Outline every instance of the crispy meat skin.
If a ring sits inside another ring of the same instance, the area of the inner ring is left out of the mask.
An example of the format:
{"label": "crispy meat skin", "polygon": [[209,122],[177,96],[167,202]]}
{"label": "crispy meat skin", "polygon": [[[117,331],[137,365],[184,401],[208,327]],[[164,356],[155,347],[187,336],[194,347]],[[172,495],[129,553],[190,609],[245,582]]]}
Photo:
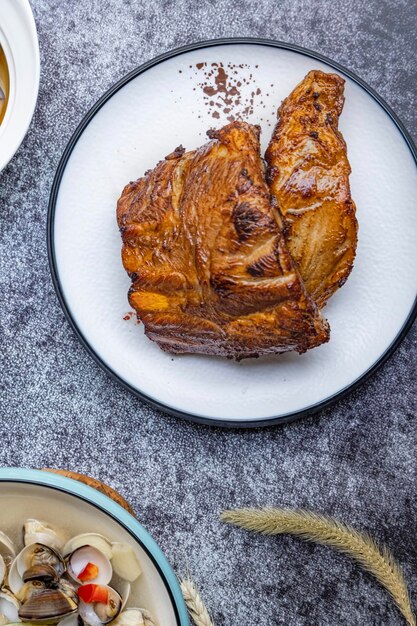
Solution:
{"label": "crispy meat skin", "polygon": [[165,350],[174,353],[199,353],[237,358],[295,350],[302,352],[329,339],[328,326],[302,284],[282,237],[280,218],[272,206],[270,194],[264,178],[259,150],[259,128],[242,122],[235,122],[218,131],[210,131],[211,142],[188,154],[180,147],[141,179],[126,186],[118,203],[117,218],[123,241],[122,258],[124,266],[133,281],[128,300],[144,324],[146,335]]}
{"label": "crispy meat skin", "polygon": [[313,70],[304,79],[282,103],[278,113],[279,119],[266,154],[268,166],[268,181],[285,221],[287,245],[293,258],[297,263],[307,289],[320,308],[346,280],[352,268],[357,245],[357,223],[355,215],[355,205],[350,195],[349,176],[351,170],[347,157],[346,144],[338,128],[338,120],[344,104],[344,80],[337,75]]}

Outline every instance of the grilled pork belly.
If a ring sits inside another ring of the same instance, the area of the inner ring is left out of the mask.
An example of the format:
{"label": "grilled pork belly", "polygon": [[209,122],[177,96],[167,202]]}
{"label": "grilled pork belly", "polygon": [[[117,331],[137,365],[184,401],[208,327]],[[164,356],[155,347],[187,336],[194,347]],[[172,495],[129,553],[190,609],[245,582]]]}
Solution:
{"label": "grilled pork belly", "polygon": [[196,353],[224,356],[238,359],[293,350],[301,353],[328,340],[329,328],[305,287],[284,241],[282,220],[273,202],[265,180],[259,145],[259,128],[243,122],[234,122],[220,130],[209,132],[211,141],[195,151],[186,152],[180,147],[139,180],[126,186],[118,202],[117,217],[123,243],[122,256],[123,264],[132,281],[128,300],[145,326],[145,334],[164,350],[174,353]]}
{"label": "grilled pork belly", "polygon": [[268,181],[285,221],[286,242],[289,250],[298,267],[306,288],[319,307],[324,306],[328,299],[346,280],[352,268],[357,244],[357,223],[355,215],[355,205],[351,197],[349,182],[350,167],[345,142],[338,128],[338,122],[344,103],[344,80],[338,75],[315,70],[309,73],[279,107],[278,121],[266,154],[266,159],[269,167]]}

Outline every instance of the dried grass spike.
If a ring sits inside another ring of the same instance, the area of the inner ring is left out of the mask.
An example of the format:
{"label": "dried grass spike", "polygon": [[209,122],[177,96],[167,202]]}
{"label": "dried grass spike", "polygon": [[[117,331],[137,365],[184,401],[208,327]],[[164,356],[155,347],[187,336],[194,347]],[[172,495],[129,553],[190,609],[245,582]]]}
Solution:
{"label": "dried grass spike", "polygon": [[368,534],[358,532],[353,528],[333,518],[322,516],[310,511],[273,508],[262,509],[238,509],[225,511],[220,515],[223,521],[251,531],[269,535],[290,534],[297,536],[307,541],[313,542],[331,547],[349,556],[375,577],[382,586],[389,592],[400,611],[410,626],[416,626],[416,620],[412,610],[408,591],[402,571],[390,552],[385,548],[381,549]]}
{"label": "dried grass spike", "polygon": [[196,626],[214,626],[214,625],[206,608],[200,595],[192,581],[188,579],[185,579],[180,581],[181,590],[189,612]]}

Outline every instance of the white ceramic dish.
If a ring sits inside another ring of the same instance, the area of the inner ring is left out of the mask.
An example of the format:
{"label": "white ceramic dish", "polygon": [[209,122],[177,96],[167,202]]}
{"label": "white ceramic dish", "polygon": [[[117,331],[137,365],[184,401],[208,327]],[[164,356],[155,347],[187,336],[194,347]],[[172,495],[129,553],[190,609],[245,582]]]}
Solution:
{"label": "white ceramic dish", "polygon": [[177,579],[160,548],[139,522],[111,499],[92,488],[71,479],[45,472],[18,468],[0,468],[0,508],[1,514],[0,529],[16,540],[19,532],[18,527],[29,517],[34,517],[62,529],[65,536],[69,537],[86,532],[97,532],[104,535],[111,541],[127,542],[134,550],[141,565],[142,575],[132,587],[135,605],[149,610],[159,626],[189,626],[187,612]]}
{"label": "white ceramic dish", "polygon": [[8,104],[4,118],[0,127],[0,171],[5,167],[17,150],[25,136],[32,118],[38,96],[40,71],[39,48],[36,27],[32,12],[28,0],[0,0],[0,44],[4,50],[8,66],[10,81],[10,90]]}
{"label": "white ceramic dish", "polygon": [[[285,44],[264,41],[228,40],[202,43],[169,53],[133,72],[108,92],[84,119],[67,148],[57,173],[50,203],[49,228],[50,260],[56,287],[67,316],[87,349],[108,372],[137,394],[164,409],[189,418],[226,425],[261,425],[292,419],[327,406],[369,376],[397,346],[411,324],[416,312],[417,272],[417,174],[415,148],[397,118],[371,89],[350,72],[314,53]],[[204,143],[207,128],[224,124],[227,116],[222,109],[217,120],[201,89],[201,74],[194,68],[201,62],[230,64],[244,75],[254,74],[246,89],[260,88],[263,96],[255,99],[249,121],[262,124],[263,149],[268,142],[279,103],[312,68],[339,72],[346,80],[346,102],[340,125],[347,142],[352,171],[351,188],[358,208],[359,242],[354,270],[345,286],[332,298],[325,310],[332,329],[330,342],[301,356],[294,354],[235,362],[205,356],[169,356],[144,336],[142,327],[123,319],[129,309],[126,297],[130,282],[120,262],[121,243],[115,220],[116,201],[126,183],[139,177],[181,142],[188,150]]]}

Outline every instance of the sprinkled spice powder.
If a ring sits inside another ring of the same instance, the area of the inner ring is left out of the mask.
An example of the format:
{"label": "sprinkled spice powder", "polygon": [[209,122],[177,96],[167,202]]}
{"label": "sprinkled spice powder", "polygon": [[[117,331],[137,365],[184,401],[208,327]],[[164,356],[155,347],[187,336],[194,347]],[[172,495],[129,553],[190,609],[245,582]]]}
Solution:
{"label": "sprinkled spice powder", "polygon": [[237,65],[230,62],[226,64],[220,63],[214,63],[201,62],[189,67],[193,71],[189,78],[195,82],[195,76],[199,77],[197,86],[201,89],[203,96],[203,102],[210,116],[217,120],[224,116],[229,123],[236,120],[248,120],[253,115],[255,103],[265,110],[265,104],[261,98],[262,94],[261,89],[256,85],[251,66],[245,63]]}

